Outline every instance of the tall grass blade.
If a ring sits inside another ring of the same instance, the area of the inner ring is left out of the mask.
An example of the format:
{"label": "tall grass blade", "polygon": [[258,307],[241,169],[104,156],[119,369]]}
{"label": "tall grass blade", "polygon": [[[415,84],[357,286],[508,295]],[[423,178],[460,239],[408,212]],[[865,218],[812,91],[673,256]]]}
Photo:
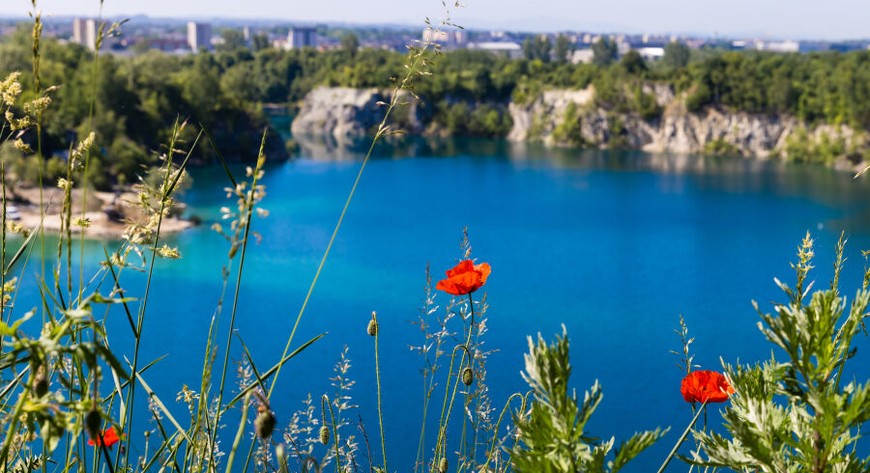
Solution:
{"label": "tall grass blade", "polygon": [[204,125],[200,123],[201,134],[202,132],[204,134],[216,155],[225,172],[233,187],[238,186],[237,182],[229,168],[228,164],[222,153],[216,145],[213,137]]}
{"label": "tall grass blade", "polygon": [[42,223],[40,223],[30,234],[24,241],[21,246],[12,257],[7,264],[4,270],[3,278],[5,279],[25,252],[31,249],[31,245],[37,234],[39,234],[42,228]]}
{"label": "tall grass blade", "polygon": [[[263,374],[262,379],[263,381],[267,380],[277,372],[280,367],[312,344],[326,335],[325,332],[314,337],[303,344],[291,353],[286,356]],[[230,401],[229,401],[224,409],[224,411],[228,410],[254,388],[258,385],[255,383],[246,387],[235,397]]]}
{"label": "tall grass blade", "polygon": [[149,396],[175,427],[180,435],[189,443],[192,443],[186,432],[172,415],[165,405],[141,376],[137,373],[135,373],[135,377]]}

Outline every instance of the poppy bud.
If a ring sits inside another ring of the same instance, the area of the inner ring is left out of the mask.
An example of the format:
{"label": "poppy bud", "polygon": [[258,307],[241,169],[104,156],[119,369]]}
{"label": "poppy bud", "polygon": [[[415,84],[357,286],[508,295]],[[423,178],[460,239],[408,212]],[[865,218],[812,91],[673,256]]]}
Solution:
{"label": "poppy bud", "polygon": [[471,368],[466,367],[462,372],[461,375],[461,379],[463,383],[467,386],[470,386],[474,380],[474,376],[473,372]]}
{"label": "poppy bud", "polygon": [[254,422],[257,436],[262,439],[266,439],[270,437],[277,423],[273,413],[268,408],[261,408]]}
{"label": "poppy bud", "polygon": [[32,390],[33,394],[37,397],[41,397],[47,394],[49,389],[49,385],[44,366],[40,365],[36,370],[33,376],[32,385]]}
{"label": "poppy bud", "polygon": [[369,321],[367,328],[367,331],[368,335],[373,336],[371,337],[377,336],[378,332],[379,326],[376,320],[374,318]]}
{"label": "poppy bud", "polygon": [[99,410],[95,408],[88,412],[85,418],[85,424],[88,434],[90,438],[98,438],[102,421]]}
{"label": "poppy bud", "polygon": [[439,463],[439,464],[438,468],[440,473],[446,473],[448,470],[448,465],[449,467],[448,461],[446,457],[442,457]]}
{"label": "poppy bud", "polygon": [[330,431],[328,427],[326,426],[322,426],[319,431],[319,437],[320,441],[323,445],[327,445],[329,443],[330,437]]}

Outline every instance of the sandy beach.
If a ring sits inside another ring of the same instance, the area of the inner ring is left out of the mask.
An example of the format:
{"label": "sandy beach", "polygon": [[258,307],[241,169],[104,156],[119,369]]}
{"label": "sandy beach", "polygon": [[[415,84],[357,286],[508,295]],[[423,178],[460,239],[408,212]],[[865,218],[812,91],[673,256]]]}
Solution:
{"label": "sandy beach", "polygon": [[[119,194],[89,190],[87,194],[87,208],[84,215],[92,224],[84,230],[86,235],[95,238],[115,239],[122,238],[127,221],[136,221],[144,218],[136,203],[136,194],[128,191]],[[7,200],[7,208],[15,208],[19,216],[18,223],[31,230],[36,229],[42,220],[43,228],[50,232],[60,232],[61,228],[60,214],[62,209],[63,193],[59,188],[44,188],[42,194],[42,200],[45,204],[44,218],[40,211],[40,188],[15,189],[15,198]],[[173,216],[162,219],[161,234],[180,232],[195,225],[193,222]],[[81,217],[83,196],[81,189],[73,189],[73,222]],[[83,231],[81,227],[72,224],[71,231],[77,233]]]}

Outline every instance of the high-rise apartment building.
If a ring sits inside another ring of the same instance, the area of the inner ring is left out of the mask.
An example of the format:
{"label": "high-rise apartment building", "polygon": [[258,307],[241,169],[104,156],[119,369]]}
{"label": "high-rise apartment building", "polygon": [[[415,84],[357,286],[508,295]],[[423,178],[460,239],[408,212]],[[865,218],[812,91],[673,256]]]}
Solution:
{"label": "high-rise apartment building", "polygon": [[207,50],[211,48],[211,43],[212,31],[211,24],[194,22],[188,22],[187,27],[187,36],[188,44],[193,52],[196,52],[203,48]]}
{"label": "high-rise apartment building", "polygon": [[72,42],[86,47],[91,50],[95,50],[96,46],[97,32],[97,20],[89,19],[75,18],[73,21],[73,31]]}
{"label": "high-rise apartment building", "polygon": [[293,27],[288,34],[286,49],[297,49],[307,47],[316,47],[317,43],[316,38],[316,29],[312,27]]}

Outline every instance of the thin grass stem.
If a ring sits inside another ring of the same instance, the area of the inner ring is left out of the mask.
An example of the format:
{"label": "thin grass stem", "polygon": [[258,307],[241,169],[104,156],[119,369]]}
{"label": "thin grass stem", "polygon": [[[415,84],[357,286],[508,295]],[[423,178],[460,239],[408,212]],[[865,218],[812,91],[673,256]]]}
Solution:
{"label": "thin grass stem", "polygon": [[[375,330],[374,336],[375,366],[377,390],[377,402],[379,422],[381,441],[382,454],[384,466],[384,470],[388,472],[387,459],[385,443],[385,435],[383,415],[382,401],[381,377],[379,359],[379,342],[380,330]],[[377,325],[377,315],[373,311],[372,316],[374,321]]]}
{"label": "thin grass stem", "polygon": [[681,445],[683,444],[706,406],[706,402],[704,402],[699,410],[698,409],[693,418],[681,435],[677,442],[672,449],[656,473],[663,473],[670,462],[676,454]]}

